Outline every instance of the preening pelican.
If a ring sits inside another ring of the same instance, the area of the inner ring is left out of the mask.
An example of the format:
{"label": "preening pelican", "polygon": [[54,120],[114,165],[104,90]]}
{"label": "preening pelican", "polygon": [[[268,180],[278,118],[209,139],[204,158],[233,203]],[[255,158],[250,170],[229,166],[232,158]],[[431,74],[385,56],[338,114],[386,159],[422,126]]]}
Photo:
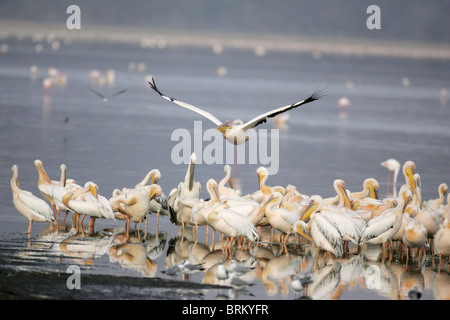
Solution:
{"label": "preening pelican", "polygon": [[207,222],[211,227],[227,236],[227,241],[224,247],[229,249],[230,248],[235,237],[246,237],[249,241],[254,242],[258,239],[258,232],[253,223],[246,217],[236,212],[231,209],[221,209],[219,210],[215,210],[208,215]]}
{"label": "preening pelican", "polygon": [[283,198],[283,194],[276,192],[267,200],[265,211],[267,220],[273,228],[279,230],[285,235],[282,239],[282,243],[285,244],[290,234],[293,233],[293,225],[301,218],[300,213],[286,210],[285,208],[280,208],[278,207],[281,202]]}
{"label": "preening pelican", "polygon": [[384,254],[387,240],[388,241],[397,233],[401,226],[402,222],[402,217],[405,206],[412,201],[412,195],[409,188],[403,188],[400,192],[397,207],[385,211],[377,217],[370,220],[361,234],[360,245],[364,245],[365,243],[382,244],[383,254]]}
{"label": "preening pelican", "polygon": [[[239,197],[242,195],[240,190],[235,190],[233,187],[233,183],[231,177],[231,172],[232,170],[230,165],[224,165],[224,170],[226,174],[224,178],[223,179],[219,181],[218,188],[221,198],[226,197]],[[229,183],[230,188],[226,187],[226,183]]]}
{"label": "preening pelican", "polygon": [[445,196],[448,190],[448,185],[445,183],[443,183],[439,185],[438,190],[439,198],[435,199],[431,199],[422,203],[422,208],[432,210],[438,210],[444,202],[445,198]]}
{"label": "preening pelican", "polygon": [[[320,212],[323,202],[321,197],[315,195],[311,197],[310,203],[303,217],[293,225],[293,231],[301,234],[301,235],[315,244],[317,248],[317,253],[320,253],[321,249],[334,254],[336,257],[340,257],[343,253],[343,237],[336,223],[326,214]],[[311,237],[307,236],[302,229],[310,229]],[[304,221],[309,218],[308,224]]]}
{"label": "preening pelican", "polygon": [[426,228],[421,221],[414,219],[414,215],[416,214],[417,210],[414,205],[410,204],[405,210],[409,213],[403,215],[403,221],[402,226],[403,230],[402,243],[407,247],[406,254],[407,256],[406,265],[408,264],[409,256],[409,252],[411,248],[419,248],[419,269],[420,267],[421,255],[425,246],[428,246],[428,242],[427,238],[428,236],[428,232]]}
{"label": "preening pelican", "polygon": [[397,177],[401,167],[401,164],[395,159],[392,159],[392,158],[382,162],[380,165],[388,169],[389,170],[388,183],[388,190],[390,190],[390,188],[392,181],[392,174],[393,176],[392,193],[394,197],[397,197],[396,182],[397,184]]}
{"label": "preening pelican", "polygon": [[402,171],[404,175],[406,183],[411,189],[412,191],[412,195],[413,197],[416,191],[416,185],[414,177],[416,166],[414,162],[410,161],[406,161],[403,166]]}
{"label": "preening pelican", "polygon": [[129,237],[130,220],[136,223],[140,223],[146,216],[150,209],[150,201],[155,197],[161,195],[161,188],[158,184],[154,184],[149,187],[148,194],[145,194],[142,190],[138,188],[129,190],[124,197],[118,197],[114,204],[111,206],[114,208],[118,208],[122,214],[115,213],[115,217],[119,219],[126,219],[126,233]]}
{"label": "preening pelican", "polygon": [[13,195],[13,203],[16,209],[25,217],[29,220],[29,225],[28,229],[26,233],[31,234],[32,222],[51,222],[55,220],[53,212],[49,205],[43,200],[37,197],[30,192],[23,190],[19,189],[18,169],[18,165],[13,165],[11,169],[13,174],[11,181],[11,187]]}
{"label": "preening pelican", "polygon": [[[446,223],[442,225],[438,231],[435,235],[434,244],[434,252],[439,255],[439,265],[441,264],[441,260],[442,256],[450,256],[450,193],[447,196],[447,215]],[[447,272],[450,272],[450,262],[447,266]]]}
{"label": "preening pelican", "polygon": [[153,90],[157,92],[161,97],[178,105],[200,114],[211,121],[217,126],[216,129],[221,132],[226,140],[235,145],[240,145],[247,141],[249,137],[248,136],[247,131],[254,128],[260,124],[266,122],[268,117],[270,118],[287,111],[301,106],[319,99],[323,97],[325,93],[321,90],[318,90],[309,97],[299,102],[272,110],[260,115],[241,125],[234,125],[229,121],[222,122],[210,113],[194,106],[165,95],[156,86],[154,78],[153,77],[151,82],[148,82]]}
{"label": "preening pelican", "polygon": [[98,186],[92,182],[86,182],[86,183],[84,188],[74,192],[67,192],[62,198],[62,203],[68,208],[74,212],[83,215],[83,217],[80,223],[82,225],[83,220],[86,215],[90,216],[89,228],[93,231],[95,220],[96,218],[107,219],[115,219],[112,208],[108,200],[104,197],[98,194]]}

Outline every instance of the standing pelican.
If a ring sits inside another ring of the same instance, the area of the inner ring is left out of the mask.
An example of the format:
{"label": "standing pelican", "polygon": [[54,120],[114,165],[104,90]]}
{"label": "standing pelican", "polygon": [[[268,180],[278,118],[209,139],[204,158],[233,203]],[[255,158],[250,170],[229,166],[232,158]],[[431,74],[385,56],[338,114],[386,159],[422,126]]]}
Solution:
{"label": "standing pelican", "polygon": [[[241,192],[242,191],[233,189],[233,183],[231,177],[231,172],[232,170],[230,165],[225,165],[224,168],[225,173],[226,173],[224,178],[223,179],[219,181],[218,187],[219,193],[221,197],[239,197],[241,196]],[[226,187],[226,183],[229,183],[230,188]]]}
{"label": "standing pelican", "polygon": [[13,165],[11,169],[13,174],[11,181],[11,187],[13,195],[13,203],[16,209],[25,217],[29,220],[29,225],[28,229],[26,233],[31,234],[32,223],[33,221],[38,222],[51,222],[55,220],[55,218],[52,210],[47,203],[43,200],[35,196],[30,192],[23,190],[19,189],[18,169],[18,165]]}
{"label": "standing pelican", "polygon": [[360,245],[364,245],[366,243],[381,244],[383,251],[383,260],[387,241],[391,240],[394,235],[398,232],[402,224],[402,217],[405,206],[412,201],[411,191],[407,188],[403,188],[400,192],[398,202],[396,207],[385,211],[377,217],[372,219],[368,222],[361,235],[360,241]]}
{"label": "standing pelican", "polygon": [[155,184],[150,186],[147,195],[139,189],[131,189],[122,197],[118,197],[113,205],[112,204],[113,209],[118,209],[120,213],[115,213],[115,217],[119,219],[126,219],[126,234],[128,238],[129,236],[130,220],[136,223],[141,223],[146,216],[149,211],[150,207],[150,202],[155,196],[159,196],[161,193],[161,187]]}
{"label": "standing pelican", "polygon": [[194,175],[196,159],[197,159],[195,153],[192,153],[190,159],[190,163],[187,170],[184,181],[179,184],[179,199],[194,198],[199,198],[201,190],[201,183],[197,181],[194,181]]}
{"label": "standing pelican", "polygon": [[[98,186],[92,182],[87,182],[84,188],[74,192],[67,192],[62,198],[62,203],[71,210],[84,216],[83,217],[80,223],[82,227],[82,223],[86,215],[90,216],[89,229],[93,231],[95,220],[96,218],[107,219],[115,219],[112,208],[108,200],[104,197],[98,194]],[[83,189],[87,191],[88,190],[90,192],[84,192]]]}
{"label": "standing pelican", "polygon": [[[435,236],[434,243],[434,252],[439,255],[439,265],[441,264],[441,260],[442,256],[450,256],[450,193],[447,196],[447,218],[445,222],[438,231]],[[450,272],[450,262],[447,266],[447,272]]]}
{"label": "standing pelican", "polygon": [[393,180],[392,188],[392,192],[394,197],[397,197],[397,192],[396,188],[397,178],[401,166],[399,162],[395,159],[392,159],[392,158],[385,161],[383,161],[380,165],[388,169],[389,170],[388,183],[388,190],[390,190],[390,188],[392,180],[392,175],[394,175]]}
{"label": "standing pelican", "polygon": [[[315,244],[317,248],[317,253],[320,253],[321,249],[334,254],[336,257],[340,257],[343,253],[343,237],[338,227],[333,220],[330,219],[328,215],[320,212],[323,203],[318,196],[312,196],[308,208],[307,208],[303,217],[293,225],[293,231],[300,233],[301,235]],[[311,237],[307,236],[302,229],[310,229]],[[308,223],[304,222],[308,217],[309,219]]]}
{"label": "standing pelican", "polygon": [[446,194],[448,190],[448,185],[445,183],[443,183],[439,185],[438,190],[439,198],[435,199],[431,199],[422,203],[422,207],[425,209],[438,210],[443,203],[444,203],[445,197]]}
{"label": "standing pelican", "polygon": [[409,252],[411,248],[419,248],[419,262],[418,264],[420,269],[421,254],[425,246],[429,247],[428,246],[428,240],[427,242],[428,233],[427,229],[421,221],[414,219],[414,215],[416,214],[417,210],[413,204],[409,204],[406,210],[408,213],[403,215],[403,221],[402,225],[403,231],[402,241],[406,248],[406,256],[407,254],[406,267],[408,264],[409,256]]}
{"label": "standing pelican", "polygon": [[221,132],[226,140],[235,145],[241,145],[249,139],[247,131],[267,121],[267,117],[271,118],[277,115],[292,109],[319,99],[324,96],[324,92],[321,90],[314,92],[311,96],[306,99],[296,103],[275,109],[260,115],[243,124],[233,125],[230,121],[222,122],[210,113],[194,106],[167,96],[160,91],[156,85],[153,77],[151,82],[148,82],[153,90],[155,91],[165,99],[190,110],[196,112],[210,120],[217,126],[216,129]]}
{"label": "standing pelican", "polygon": [[[38,181],[38,188],[44,199],[48,201],[51,205],[52,211],[55,207],[55,202],[52,196],[52,190],[53,186],[56,186],[61,185],[61,181],[59,181],[51,180],[45,170],[42,161],[38,159],[37,158],[34,162],[36,168],[39,174]],[[61,180],[63,176],[64,175],[61,175]],[[64,178],[65,180],[65,175]]]}

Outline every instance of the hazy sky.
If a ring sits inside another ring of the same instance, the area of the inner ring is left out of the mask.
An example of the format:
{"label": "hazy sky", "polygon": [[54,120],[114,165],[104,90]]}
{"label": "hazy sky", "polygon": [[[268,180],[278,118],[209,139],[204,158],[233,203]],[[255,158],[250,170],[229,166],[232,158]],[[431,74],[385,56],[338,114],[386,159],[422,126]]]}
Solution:
{"label": "hazy sky", "polygon": [[[394,1],[342,0],[337,1],[323,0],[262,0],[254,1],[232,0],[223,1],[213,0],[154,0],[150,1],[136,0],[123,1],[119,0],[2,0],[0,4],[0,19],[34,20],[65,23],[68,16],[65,9],[73,3],[81,8],[81,23],[115,25],[126,25],[177,30],[210,31],[241,33],[267,33],[274,34],[337,37],[350,37],[391,40],[395,39],[440,42],[450,43],[450,0],[398,0]],[[368,6],[374,4],[380,6],[381,30],[369,30],[366,26],[366,22],[370,15],[366,11]]]}

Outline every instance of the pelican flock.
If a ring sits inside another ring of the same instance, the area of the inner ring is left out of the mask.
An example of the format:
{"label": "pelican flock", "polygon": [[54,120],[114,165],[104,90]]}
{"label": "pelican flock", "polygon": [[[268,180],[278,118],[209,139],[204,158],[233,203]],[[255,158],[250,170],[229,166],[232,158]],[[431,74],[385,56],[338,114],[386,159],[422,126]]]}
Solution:
{"label": "pelican flock", "polygon": [[[318,195],[307,195],[299,193],[296,186],[289,184],[284,187],[267,185],[269,175],[266,168],[260,166],[256,171],[258,181],[254,191],[244,195],[242,191],[233,188],[230,166],[224,165],[224,175],[209,179],[206,185],[209,199],[201,198],[201,183],[195,180],[195,167],[196,157],[193,153],[184,178],[166,197],[158,184],[162,173],[157,169],[152,169],[132,188],[115,189],[109,199],[98,194],[99,186],[90,180],[82,187],[66,177],[66,164],[60,165],[61,175],[59,180],[51,180],[44,168],[43,162],[37,159],[33,162],[38,172],[37,186],[43,199],[19,188],[17,164],[13,166],[11,184],[14,205],[29,221],[28,233],[30,233],[32,222],[42,222],[59,223],[59,211],[63,209],[75,217],[75,226],[83,231],[82,223],[85,216],[90,216],[89,230],[91,234],[96,219],[126,220],[126,235],[130,234],[130,223],[135,222],[139,231],[141,222],[146,221],[145,235],[147,233],[148,213],[161,212],[175,225],[180,226],[181,235],[186,236],[186,228],[192,228],[193,239],[198,238],[200,225],[206,227],[206,243],[208,243],[208,228],[213,229],[212,242],[214,246],[216,232],[222,234],[220,246],[228,259],[233,259],[232,248],[237,242],[242,251],[245,244],[249,248],[263,241],[265,229],[271,228],[269,242],[279,241],[284,248],[292,241],[292,235],[298,234],[317,248],[318,255],[322,250],[337,258],[350,254],[350,243],[358,254],[367,245],[379,245],[382,250],[382,260],[388,257],[392,258],[393,244],[405,248],[408,260],[411,250],[418,249],[420,258],[426,249],[442,258],[450,254],[448,236],[450,205],[450,197],[444,198],[448,188],[445,182],[438,187],[439,198],[422,201],[420,178],[414,162],[407,160],[401,168],[405,181],[396,197],[378,198],[380,185],[374,177],[364,179],[362,190],[349,191],[343,179],[335,179],[332,186],[337,195],[328,199]],[[274,232],[281,235],[274,241]]]}

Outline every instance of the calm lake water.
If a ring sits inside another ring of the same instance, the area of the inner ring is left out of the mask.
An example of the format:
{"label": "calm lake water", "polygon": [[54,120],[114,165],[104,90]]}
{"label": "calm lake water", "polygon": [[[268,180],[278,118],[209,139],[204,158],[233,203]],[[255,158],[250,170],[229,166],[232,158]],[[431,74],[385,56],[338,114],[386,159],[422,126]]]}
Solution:
{"label": "calm lake water", "polygon": [[[170,139],[175,129],[185,128],[192,134],[192,141],[202,138],[194,134],[194,121],[204,119],[163,99],[148,87],[146,76],[153,75],[162,92],[209,111],[223,121],[239,119],[246,121],[263,112],[304,99],[318,88],[326,88],[328,94],[325,98],[289,112],[289,124],[279,131],[279,153],[271,158],[279,160],[279,171],[267,180],[268,185],[295,185],[301,193],[334,196],[333,180],[343,179],[351,191],[361,190],[364,179],[374,176],[381,185],[380,196],[386,196],[388,171],[379,164],[389,158],[414,161],[422,180],[423,200],[436,198],[439,183],[450,183],[450,102],[441,96],[441,90],[450,88],[449,61],[361,57],[323,56],[319,58],[307,53],[268,52],[262,57],[249,50],[225,50],[216,55],[211,48],[144,48],[132,44],[63,42],[58,51],[45,44],[41,53],[36,53],[36,44],[27,39],[20,41],[11,36],[1,42],[8,45],[6,52],[0,53],[0,182],[0,258],[4,267],[30,271],[65,271],[70,264],[78,265],[84,273],[170,278],[162,273],[168,266],[186,259],[205,263],[208,269],[187,279],[177,276],[176,280],[203,283],[219,283],[213,278],[215,265],[223,257],[221,250],[213,251],[205,243],[204,227],[200,231],[200,240],[195,246],[188,235],[182,242],[179,228],[171,224],[167,217],[161,217],[158,236],[156,236],[156,214],[149,217],[149,235],[144,243],[137,236],[124,244],[121,237],[125,221],[97,221],[95,236],[77,234],[70,228],[58,230],[45,224],[34,223],[30,241],[25,234],[29,222],[14,209],[9,182],[13,163],[19,166],[20,187],[39,196],[34,159],[41,159],[51,179],[58,180],[60,163],[67,164],[67,175],[81,184],[92,180],[99,185],[99,193],[109,198],[115,188],[132,187],[152,169],[157,168],[163,173],[160,183],[166,195],[184,179],[187,164],[175,165],[170,154],[178,142]],[[352,247],[350,257],[325,261],[319,259],[314,266],[314,281],[305,292],[293,292],[289,285],[293,275],[307,268],[315,251],[311,244],[288,245],[288,254],[282,253],[278,242],[271,244],[264,240],[250,251],[234,251],[235,257],[256,269],[243,278],[253,283],[248,292],[238,293],[225,290],[204,290],[202,299],[230,298],[239,299],[293,299],[306,295],[314,299],[390,299],[407,298],[408,291],[417,286],[422,293],[422,299],[449,298],[450,277],[445,271],[438,273],[429,254],[420,271],[416,260],[410,261],[407,271],[404,262],[396,254],[390,263],[380,263],[378,247],[365,247],[359,256]],[[234,178],[245,195],[257,189],[256,170],[261,163],[232,165]],[[202,197],[207,198],[206,182],[210,177],[219,181],[224,175],[223,163],[209,164],[196,165],[195,179],[203,184]],[[55,67],[68,78],[64,87],[55,84],[46,92],[41,82],[48,76],[48,67]],[[95,69],[103,73],[109,68],[115,69],[115,83],[99,85],[88,76]],[[104,103],[89,87],[108,95],[125,88],[126,92]],[[348,97],[352,104],[344,109],[337,107],[340,97]],[[272,119],[257,128],[272,131],[275,127]],[[203,131],[215,127],[208,120],[202,122]],[[145,63],[145,70],[129,69],[134,64]],[[31,77],[30,68],[33,64],[39,68],[37,74]],[[399,174],[397,188],[405,182]],[[203,149],[210,143],[203,140]]]}

